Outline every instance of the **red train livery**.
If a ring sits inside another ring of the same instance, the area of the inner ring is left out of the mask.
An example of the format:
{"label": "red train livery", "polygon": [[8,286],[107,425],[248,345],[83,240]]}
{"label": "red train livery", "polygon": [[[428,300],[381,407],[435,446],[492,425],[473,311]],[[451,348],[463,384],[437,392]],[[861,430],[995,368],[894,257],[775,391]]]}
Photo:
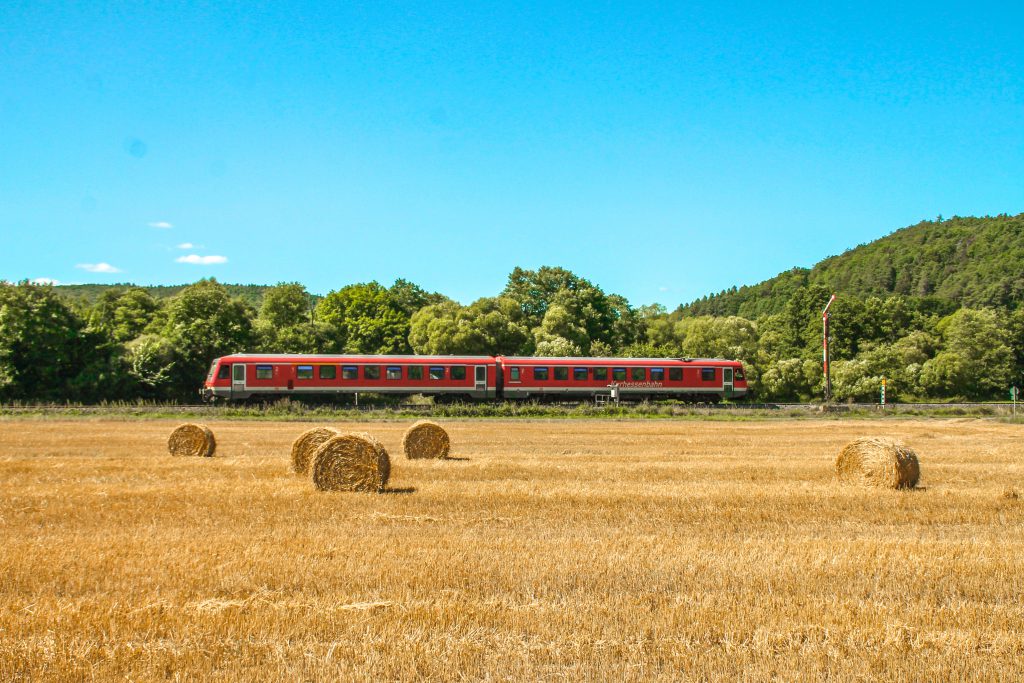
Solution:
{"label": "red train livery", "polygon": [[214,359],[201,394],[207,400],[242,400],[258,397],[353,395],[360,392],[400,395],[425,394],[439,401],[511,399],[515,400],[588,399],[617,393],[622,400],[671,399],[694,402],[716,402],[724,398],[739,398],[747,395],[747,384],[741,362],[723,359],[472,356],[237,354]]}

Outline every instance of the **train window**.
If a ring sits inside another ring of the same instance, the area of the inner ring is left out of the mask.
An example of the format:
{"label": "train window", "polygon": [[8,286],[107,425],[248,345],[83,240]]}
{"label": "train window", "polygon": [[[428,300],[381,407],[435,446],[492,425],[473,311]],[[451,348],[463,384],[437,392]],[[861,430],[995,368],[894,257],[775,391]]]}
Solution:
{"label": "train window", "polygon": [[556,366],[554,369],[554,380],[568,380],[568,368],[566,367]]}
{"label": "train window", "polygon": [[612,377],[614,381],[625,381],[627,376],[626,368],[613,368],[612,373]]}
{"label": "train window", "polygon": [[512,367],[514,368],[510,368],[510,381],[519,382],[521,379],[521,369],[517,367]]}
{"label": "train window", "polygon": [[445,368],[441,366],[431,366],[429,369],[429,378],[432,380],[444,380],[445,374]]}
{"label": "train window", "polygon": [[313,379],[313,366],[309,365],[301,365],[296,367],[296,378],[302,380]]}
{"label": "train window", "polygon": [[351,366],[347,365],[342,367],[342,380],[354,380],[358,379],[358,370],[357,366]]}
{"label": "train window", "polygon": [[716,372],[714,368],[701,368],[701,377],[702,381],[714,381],[716,377]]}
{"label": "train window", "polygon": [[587,381],[589,373],[588,368],[582,367],[583,368],[578,367],[573,369],[573,374],[574,380],[579,381]]}
{"label": "train window", "polygon": [[631,377],[633,381],[644,381],[646,378],[646,368],[640,367],[632,367],[631,370]]}
{"label": "train window", "polygon": [[744,380],[745,376],[742,368],[736,368],[734,376],[736,380]]}
{"label": "train window", "polygon": [[273,378],[273,367],[270,365],[257,365],[255,372],[255,378],[258,380],[269,380]]}
{"label": "train window", "polygon": [[450,369],[450,379],[455,380],[465,380],[466,376],[466,370],[465,366],[452,366]]}
{"label": "train window", "polygon": [[332,380],[336,378],[337,372],[336,366],[332,365],[320,365],[319,368],[319,378],[322,379]]}
{"label": "train window", "polygon": [[409,366],[407,369],[407,378],[410,380],[422,380],[424,372],[423,366]]}
{"label": "train window", "polygon": [[232,369],[233,377],[232,375],[233,381],[245,381],[246,377],[246,366],[243,364],[235,364]]}
{"label": "train window", "polygon": [[548,380],[549,374],[549,368],[545,367],[533,367],[533,376],[535,380],[544,381]]}
{"label": "train window", "polygon": [[231,368],[232,366],[229,364],[223,364],[219,367],[218,374],[218,379],[226,379],[230,378]]}
{"label": "train window", "polygon": [[650,373],[650,380],[653,381],[660,382],[664,381],[664,375],[665,373],[664,368],[651,368]]}
{"label": "train window", "polygon": [[608,376],[608,368],[604,367],[594,367],[593,370],[593,379],[599,381],[606,381]]}
{"label": "train window", "polygon": [[371,380],[379,380],[381,375],[380,366],[364,366],[364,379]]}
{"label": "train window", "polygon": [[399,366],[388,366],[386,372],[386,380],[402,380],[402,368]]}
{"label": "train window", "polygon": [[682,381],[683,377],[683,368],[669,368],[669,381]]}

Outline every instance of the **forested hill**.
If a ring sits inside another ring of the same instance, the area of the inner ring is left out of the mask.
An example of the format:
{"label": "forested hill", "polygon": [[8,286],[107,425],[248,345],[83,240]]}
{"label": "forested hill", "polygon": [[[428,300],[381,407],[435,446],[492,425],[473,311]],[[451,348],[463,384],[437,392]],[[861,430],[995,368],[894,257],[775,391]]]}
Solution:
{"label": "forested hill", "polygon": [[[143,289],[152,297],[157,300],[168,299],[178,294],[189,285],[188,284],[160,286],[139,286],[128,283],[123,284],[98,284],[58,285],[54,288],[64,299],[86,307],[94,306],[103,294],[110,291],[122,291],[137,287]],[[272,287],[268,285],[259,285],[225,284],[224,288],[231,297],[241,300],[257,308],[261,305],[264,293]]]}
{"label": "forested hill", "polygon": [[926,221],[898,230],[887,236],[826,259],[809,269],[795,268],[756,285],[733,288],[681,306],[681,313],[692,315],[736,315],[754,320],[761,315],[781,312],[797,289],[810,285],[821,285],[832,291],[859,298],[898,294],[910,298],[934,299],[968,307],[997,307],[1015,310],[1024,302],[1024,214],[974,218],[955,217],[947,220]]}

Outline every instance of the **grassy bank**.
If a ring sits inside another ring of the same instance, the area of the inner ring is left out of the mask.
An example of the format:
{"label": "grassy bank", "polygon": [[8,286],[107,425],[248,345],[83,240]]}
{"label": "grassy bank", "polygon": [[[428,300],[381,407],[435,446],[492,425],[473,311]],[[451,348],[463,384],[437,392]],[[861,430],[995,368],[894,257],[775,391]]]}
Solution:
{"label": "grassy bank", "polygon": [[523,402],[402,406],[372,405],[360,407],[326,404],[318,405],[285,399],[269,404],[232,404],[192,406],[146,402],[124,402],[87,405],[81,404],[18,405],[0,406],[0,418],[89,418],[102,417],[132,419],[204,418],[211,419],[322,421],[354,420],[359,421],[383,421],[424,417],[445,418],[512,419],[518,418],[591,419],[684,419],[740,421],[749,420],[845,418],[860,419],[891,419],[897,417],[962,417],[997,418],[1004,421],[1024,422],[1022,415],[1014,417],[1005,405],[931,405],[927,407],[891,405],[883,409],[877,407],[837,405],[826,408],[819,406],[752,407],[744,404],[724,404],[717,406],[691,406],[668,403],[647,403],[600,406],[589,404],[570,405]]}

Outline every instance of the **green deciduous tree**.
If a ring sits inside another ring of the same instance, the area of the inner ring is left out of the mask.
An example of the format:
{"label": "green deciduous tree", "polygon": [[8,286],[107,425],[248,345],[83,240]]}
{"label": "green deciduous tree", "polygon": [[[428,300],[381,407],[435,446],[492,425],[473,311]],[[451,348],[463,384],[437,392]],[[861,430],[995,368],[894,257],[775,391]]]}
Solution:
{"label": "green deciduous tree", "polygon": [[258,318],[271,326],[278,329],[298,326],[310,322],[313,308],[312,299],[304,286],[298,283],[281,283],[265,291]]}
{"label": "green deciduous tree", "polygon": [[260,311],[254,323],[254,329],[260,350],[269,353],[321,353],[340,349],[338,329],[328,323],[314,320],[313,298],[302,284],[294,283],[283,283],[267,290],[264,296]]}
{"label": "green deciduous tree", "polygon": [[388,290],[394,303],[410,317],[422,308],[428,305],[438,304],[449,299],[441,294],[428,292],[417,285],[407,280],[398,278]]}
{"label": "green deciduous tree", "polygon": [[990,309],[970,309],[964,308],[943,319],[938,326],[944,349],[932,359],[923,364],[921,375],[921,387],[932,396],[959,396],[977,399],[987,399],[1002,396],[1012,382],[1014,367],[1014,352],[1011,346],[1011,335],[1004,317]]}
{"label": "green deciduous tree", "polygon": [[509,355],[529,352],[531,336],[523,320],[524,316],[516,302],[506,297],[482,298],[466,308],[453,301],[426,306],[415,314],[411,320],[410,343],[416,353],[428,354]]}
{"label": "green deciduous tree", "polygon": [[104,292],[88,314],[89,327],[106,335],[115,342],[124,343],[140,335],[152,322],[159,308],[159,304],[148,292],[140,288],[130,288],[126,290],[109,290]]}
{"label": "green deciduous tree", "polygon": [[767,401],[806,400],[820,394],[820,387],[822,383],[822,370],[821,365],[811,360],[796,358],[776,360],[761,368],[758,393],[758,398]]}
{"label": "green deciduous tree", "polygon": [[565,269],[546,266],[534,271],[517,268],[510,274],[508,283],[502,295],[516,301],[521,308],[539,349],[547,349],[552,342],[559,348],[574,348],[579,353],[588,354],[592,343],[599,341],[614,348],[621,348],[643,338],[644,326],[641,316],[631,308],[625,298],[617,295],[606,295],[599,287]]}
{"label": "green deciduous tree", "polygon": [[316,314],[318,321],[331,325],[338,332],[334,350],[348,353],[381,354],[406,353],[410,351],[409,339],[410,318],[388,290],[375,281],[370,283],[349,285],[329,294],[317,304]]}
{"label": "green deciduous tree", "polygon": [[139,395],[144,398],[160,398],[171,385],[176,354],[172,343],[165,338],[154,334],[145,334],[129,342],[125,348],[125,357],[130,375],[138,386]]}
{"label": "green deciduous tree", "polygon": [[253,310],[239,300],[231,299],[223,286],[211,279],[200,281],[184,289],[169,301],[163,335],[175,348],[177,359],[173,372],[175,380],[172,387],[180,397],[188,396],[200,386],[213,359],[222,355],[250,351],[256,343],[252,325]]}
{"label": "green deciduous tree", "polygon": [[129,387],[127,375],[120,359],[120,348],[99,332],[87,329],[85,323],[61,299],[51,287],[22,283],[16,286],[0,282],[0,397],[7,399],[46,400],[56,401],[114,399],[124,397]]}

